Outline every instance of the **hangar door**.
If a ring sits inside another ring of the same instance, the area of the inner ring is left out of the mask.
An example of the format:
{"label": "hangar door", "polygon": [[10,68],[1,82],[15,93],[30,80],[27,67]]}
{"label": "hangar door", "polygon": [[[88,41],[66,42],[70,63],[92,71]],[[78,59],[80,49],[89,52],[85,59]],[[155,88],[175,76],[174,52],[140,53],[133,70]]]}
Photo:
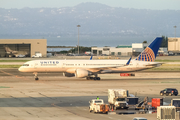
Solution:
{"label": "hangar door", "polygon": [[30,54],[31,48],[31,44],[0,44],[0,57],[19,57],[21,56],[30,57],[30,56],[31,52]]}

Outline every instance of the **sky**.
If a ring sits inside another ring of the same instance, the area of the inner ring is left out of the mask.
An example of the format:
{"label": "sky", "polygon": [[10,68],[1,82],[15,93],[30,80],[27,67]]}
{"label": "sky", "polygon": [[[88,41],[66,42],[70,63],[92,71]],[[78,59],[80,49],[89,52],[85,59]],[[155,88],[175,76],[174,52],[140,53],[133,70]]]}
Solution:
{"label": "sky", "polygon": [[66,7],[72,7],[84,2],[96,2],[100,3],[113,7],[131,8],[142,9],[159,10],[168,10],[166,9],[173,10],[180,10],[180,0],[0,0],[0,8],[4,8],[8,9],[15,8],[21,9],[25,7],[34,8],[48,7],[52,8],[57,7],[55,8]]}

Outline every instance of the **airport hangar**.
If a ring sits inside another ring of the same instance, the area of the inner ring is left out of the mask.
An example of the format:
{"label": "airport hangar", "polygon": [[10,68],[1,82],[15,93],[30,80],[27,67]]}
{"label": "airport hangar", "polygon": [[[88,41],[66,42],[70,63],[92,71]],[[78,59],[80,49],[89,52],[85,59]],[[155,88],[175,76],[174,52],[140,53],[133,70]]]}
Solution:
{"label": "airport hangar", "polygon": [[[5,46],[9,48],[13,51],[18,51],[16,52],[17,54],[19,50],[20,51],[24,51],[28,53],[26,56],[28,57],[32,57],[32,55],[35,55],[37,53],[41,53],[43,58],[44,57],[48,56],[47,55],[47,40],[45,39],[0,39],[0,57],[11,57],[11,55],[7,54],[6,49],[5,51]],[[22,53],[20,52],[18,53],[20,54]],[[12,52],[11,52],[12,54],[14,53]]]}
{"label": "airport hangar", "polygon": [[177,55],[178,54],[180,54],[180,38],[172,37],[170,38],[168,38],[168,52],[169,52],[173,53]]}

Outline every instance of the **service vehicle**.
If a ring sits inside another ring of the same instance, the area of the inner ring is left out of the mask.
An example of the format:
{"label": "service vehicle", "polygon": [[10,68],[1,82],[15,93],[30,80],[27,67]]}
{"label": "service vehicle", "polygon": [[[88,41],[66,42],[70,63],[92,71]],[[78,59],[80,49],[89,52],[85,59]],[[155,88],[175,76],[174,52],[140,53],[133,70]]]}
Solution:
{"label": "service vehicle", "polygon": [[126,102],[128,95],[128,91],[124,89],[108,89],[108,102],[110,105],[110,109],[114,109],[115,110],[119,108],[128,109],[129,108],[128,105],[127,100]]}
{"label": "service vehicle", "polygon": [[135,110],[148,110],[149,107],[148,102],[148,97],[145,97],[143,101],[140,102],[136,105]]}
{"label": "service vehicle", "polygon": [[37,58],[42,57],[42,53],[36,53],[36,54],[31,57],[33,58]]}
{"label": "service vehicle", "polygon": [[175,120],[176,118],[176,107],[174,106],[158,106],[157,109],[157,120]]}
{"label": "service vehicle", "polygon": [[108,104],[104,104],[104,103],[103,99],[91,99],[93,100],[89,101],[90,105],[89,106],[89,110],[90,112],[99,113],[108,113],[109,111],[109,105]]}
{"label": "service vehicle", "polygon": [[180,111],[180,99],[172,99],[171,102],[171,106],[175,106],[176,107],[176,111]]}
{"label": "service vehicle", "polygon": [[140,117],[137,117],[133,118],[133,120],[148,120],[146,118]]}
{"label": "service vehicle", "polygon": [[20,54],[15,57],[22,58],[27,57],[24,55]]}
{"label": "service vehicle", "polygon": [[160,90],[160,95],[163,96],[164,95],[168,96],[168,95],[172,96],[173,95],[177,96],[178,94],[178,90],[174,88],[167,88],[165,89],[161,91]]}

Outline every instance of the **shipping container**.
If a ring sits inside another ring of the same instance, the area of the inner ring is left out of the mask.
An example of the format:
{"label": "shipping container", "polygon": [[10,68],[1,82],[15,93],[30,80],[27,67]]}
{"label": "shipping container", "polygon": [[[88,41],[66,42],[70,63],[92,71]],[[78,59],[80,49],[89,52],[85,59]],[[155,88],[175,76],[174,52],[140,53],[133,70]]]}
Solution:
{"label": "shipping container", "polygon": [[159,106],[163,106],[163,98],[152,98],[152,107],[157,108]]}
{"label": "shipping container", "polygon": [[127,97],[127,101],[128,105],[134,105],[138,104],[138,99],[139,101],[138,97]]}
{"label": "shipping container", "polygon": [[157,120],[175,120],[176,118],[176,107],[174,106],[158,106],[157,109]]}

